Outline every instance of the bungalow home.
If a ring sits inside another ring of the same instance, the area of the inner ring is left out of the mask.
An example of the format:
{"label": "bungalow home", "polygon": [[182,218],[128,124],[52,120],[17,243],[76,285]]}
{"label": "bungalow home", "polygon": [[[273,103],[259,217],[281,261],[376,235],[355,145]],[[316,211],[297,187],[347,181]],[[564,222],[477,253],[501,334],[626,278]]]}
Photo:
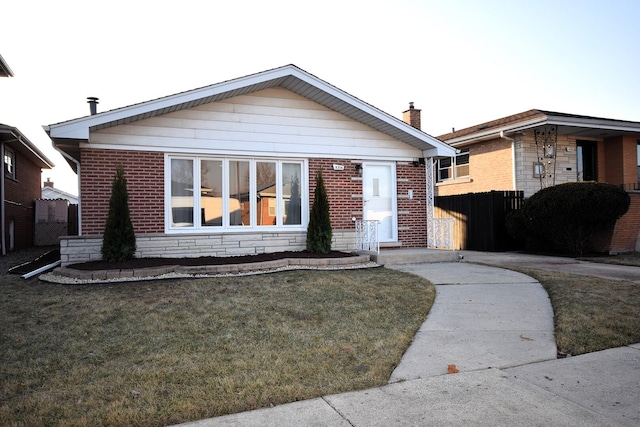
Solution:
{"label": "bungalow home", "polygon": [[631,192],[632,204],[628,213],[619,220],[609,247],[610,252],[634,251],[640,249],[640,193],[634,193],[638,188],[640,169],[640,122],[610,119],[553,112],[535,109],[452,132],[438,137],[458,150],[455,157],[437,160],[436,182],[436,195],[442,196],[493,191],[523,191],[526,198],[545,187],[566,182],[589,181],[604,182],[620,186]]}
{"label": "bungalow home", "polygon": [[100,247],[107,214],[112,182],[118,164],[123,164],[128,184],[131,216],[137,239],[138,257],[228,256],[305,249],[306,230],[314,192],[316,173],[322,171],[329,198],[335,250],[356,250],[356,223],[375,220],[379,225],[377,237],[382,246],[427,247],[427,217],[432,216],[433,176],[426,164],[455,155],[453,148],[401,120],[387,114],[295,66],[286,66],[126,107],[100,113],[95,112],[95,99],[91,99],[92,115],[44,127],[56,147],[80,177],[80,236],[61,238],[62,265],[100,258]]}
{"label": "bungalow home", "polygon": [[2,200],[0,216],[0,227],[2,255],[6,255],[8,251],[23,249],[34,245],[34,201],[40,198],[40,186],[42,169],[51,169],[54,165],[43,153],[16,128],[6,125],[0,124],[0,154],[4,162],[4,173],[0,175],[0,199]]}

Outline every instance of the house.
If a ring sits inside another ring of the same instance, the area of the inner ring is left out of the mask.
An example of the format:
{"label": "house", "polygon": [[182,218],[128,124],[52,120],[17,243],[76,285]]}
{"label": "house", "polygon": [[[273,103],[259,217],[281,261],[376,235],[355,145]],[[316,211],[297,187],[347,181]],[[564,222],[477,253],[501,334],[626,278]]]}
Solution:
{"label": "house", "polygon": [[378,238],[381,245],[397,247],[427,247],[427,217],[432,214],[433,180],[428,167],[436,158],[454,156],[454,150],[444,143],[295,66],[286,66],[98,114],[93,97],[90,101],[92,115],[44,127],[54,144],[80,176],[80,236],[61,239],[62,265],[98,259],[116,165],[123,164],[128,184],[130,210],[137,241],[137,257],[229,256],[302,249],[306,248],[306,230],[318,170],[323,174],[330,204],[335,250],[355,250],[356,221],[379,221]]}
{"label": "house", "polygon": [[482,192],[494,190],[521,190],[527,198],[545,186],[568,182],[585,181],[605,182],[634,189],[638,183],[638,146],[640,138],[640,122],[607,119],[538,110],[524,112],[452,132],[438,137],[458,150],[456,157],[439,160],[437,171],[437,196]]}
{"label": "house", "polygon": [[60,199],[67,200],[69,204],[78,204],[78,197],[72,194],[59,189],[55,187],[53,182],[48,177],[46,182],[45,181],[41,189],[41,199],[50,200],[55,200]]}
{"label": "house", "polygon": [[442,196],[493,191],[523,191],[526,198],[543,188],[560,183],[583,181],[597,181],[618,185],[631,192],[632,204],[627,215],[619,220],[609,247],[610,252],[624,252],[640,249],[640,193],[633,193],[638,187],[640,171],[640,122],[601,118],[546,111],[535,109],[451,132],[437,137],[458,150],[455,157],[437,160],[436,182],[436,195]]}
{"label": "house", "polygon": [[40,197],[40,186],[42,169],[50,169],[55,166],[43,153],[16,128],[6,125],[0,124],[0,155],[4,160],[4,173],[0,175],[0,199],[2,200],[0,216],[1,227],[0,225],[2,255],[6,255],[8,251],[18,250],[33,246],[34,242],[34,201]]}

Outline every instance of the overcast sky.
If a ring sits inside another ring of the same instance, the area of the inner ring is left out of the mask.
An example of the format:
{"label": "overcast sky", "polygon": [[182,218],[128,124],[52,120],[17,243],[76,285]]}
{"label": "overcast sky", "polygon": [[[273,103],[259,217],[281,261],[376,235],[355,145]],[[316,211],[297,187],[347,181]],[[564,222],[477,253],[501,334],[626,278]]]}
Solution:
{"label": "overcast sky", "polygon": [[60,154],[54,150],[42,126],[88,115],[87,96],[100,97],[99,111],[109,110],[289,64],[293,64],[399,119],[410,101],[422,110],[422,130],[434,136],[534,108],[575,114],[640,121],[640,1],[634,0],[485,0],[481,1],[427,0],[351,0],[295,1],[283,0],[173,1],[110,0],[106,1],[7,1],[1,7],[3,35],[0,40],[0,52],[16,76],[0,79],[0,123],[17,127],[56,164],[56,169],[43,172],[43,179],[50,177],[60,189],[77,195],[77,179]]}

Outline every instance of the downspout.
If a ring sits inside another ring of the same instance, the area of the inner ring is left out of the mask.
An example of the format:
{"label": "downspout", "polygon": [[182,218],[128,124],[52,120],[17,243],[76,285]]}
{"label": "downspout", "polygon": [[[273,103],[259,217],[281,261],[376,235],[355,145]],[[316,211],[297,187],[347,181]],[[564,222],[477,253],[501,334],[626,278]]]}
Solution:
{"label": "downspout", "polygon": [[505,131],[500,131],[499,135],[501,139],[503,139],[511,141],[511,145],[512,167],[512,182],[513,190],[517,192],[516,179],[516,167],[515,144],[515,139],[510,137],[507,137],[504,132]]}

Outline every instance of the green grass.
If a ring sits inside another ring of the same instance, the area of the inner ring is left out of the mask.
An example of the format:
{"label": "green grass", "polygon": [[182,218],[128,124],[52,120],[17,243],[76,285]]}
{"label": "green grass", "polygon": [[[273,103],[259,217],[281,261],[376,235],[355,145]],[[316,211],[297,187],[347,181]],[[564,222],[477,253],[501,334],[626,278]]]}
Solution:
{"label": "green grass", "polygon": [[0,425],[52,426],[57,425],[89,426],[106,425],[158,426],[222,415],[324,395],[384,385],[424,319],[434,299],[434,285],[416,276],[381,268],[362,270],[328,271],[295,271],[237,278],[175,280],[107,285],[63,286],[5,276],[0,291]]}

